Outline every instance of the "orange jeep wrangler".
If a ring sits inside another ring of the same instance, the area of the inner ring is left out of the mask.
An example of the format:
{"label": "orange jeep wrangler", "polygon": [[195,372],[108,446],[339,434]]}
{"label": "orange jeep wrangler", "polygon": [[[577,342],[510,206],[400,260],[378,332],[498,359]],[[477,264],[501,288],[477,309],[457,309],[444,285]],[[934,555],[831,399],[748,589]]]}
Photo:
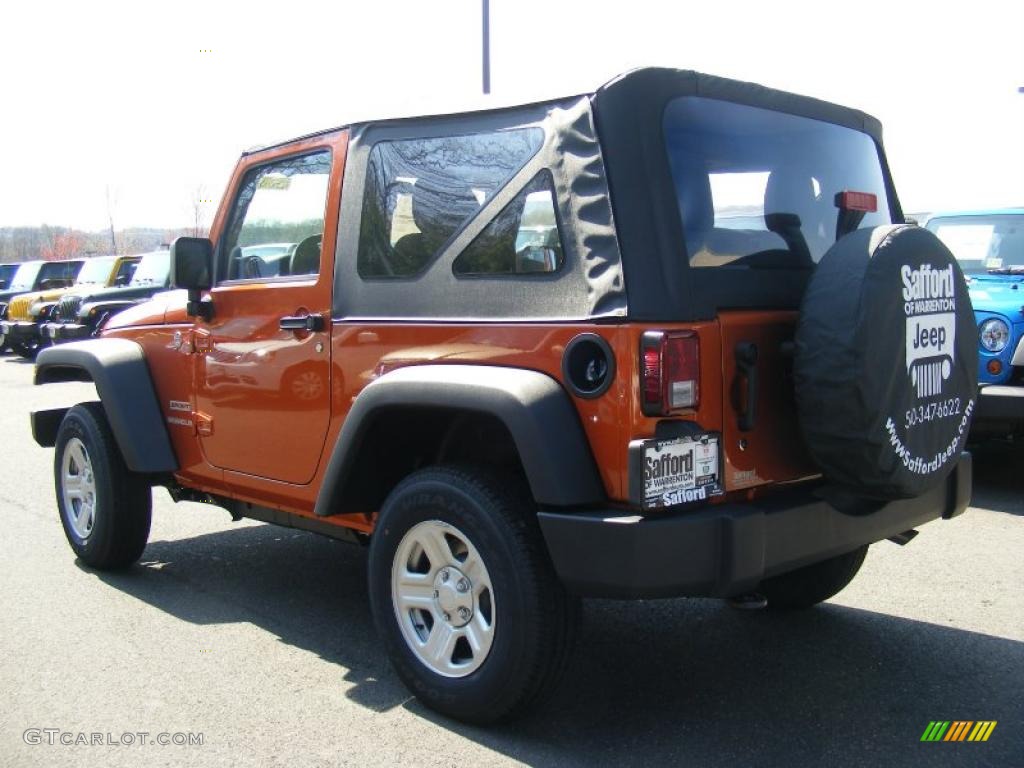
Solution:
{"label": "orange jeep wrangler", "polygon": [[32,414],[35,440],[55,449],[56,498],[64,530],[77,557],[93,568],[125,567],[141,557],[150,528],[151,486],[163,485],[173,498],[221,505],[234,515],[369,544],[369,596],[376,627],[400,677],[429,707],[465,721],[490,722],[523,712],[553,687],[571,649],[579,597],[739,596],[779,609],[807,607],[831,597],[853,579],[873,541],[908,542],[922,523],[958,516],[969,504],[972,462],[963,449],[976,397],[977,343],[967,289],[956,260],[929,231],[904,224],[875,120],[861,112],[749,84],[683,71],[644,69],[623,75],[590,94],[488,112],[351,124],[242,155],[207,239],[181,238],[172,245],[172,281],[181,289],[119,313],[97,339],[45,349],[38,356],[35,381],[93,380],[101,401]]}

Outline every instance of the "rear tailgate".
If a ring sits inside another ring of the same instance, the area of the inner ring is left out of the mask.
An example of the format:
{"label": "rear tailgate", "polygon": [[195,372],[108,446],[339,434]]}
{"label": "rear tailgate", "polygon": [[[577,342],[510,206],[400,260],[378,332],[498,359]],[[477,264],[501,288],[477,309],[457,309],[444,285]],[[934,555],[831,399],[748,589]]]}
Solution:
{"label": "rear tailgate", "polygon": [[792,345],[798,314],[791,311],[731,311],[718,314],[722,343],[723,418],[722,441],[725,490],[731,491],[803,478],[817,473],[801,439],[796,413],[792,372]]}

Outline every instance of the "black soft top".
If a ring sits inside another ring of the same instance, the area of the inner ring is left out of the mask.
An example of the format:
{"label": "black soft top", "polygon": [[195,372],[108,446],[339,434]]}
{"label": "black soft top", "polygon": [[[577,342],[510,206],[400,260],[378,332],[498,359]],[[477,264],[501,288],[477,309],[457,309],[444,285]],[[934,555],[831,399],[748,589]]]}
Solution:
{"label": "black soft top", "polygon": [[[505,286],[521,282],[537,317],[553,319],[580,317],[678,322],[712,319],[721,308],[797,309],[809,278],[808,269],[736,270],[692,269],[688,263],[676,193],[664,143],[663,116],[667,103],[680,96],[695,96],[742,104],[836,124],[868,134],[877,145],[894,222],[903,220],[882,151],[880,122],[860,111],[754,84],[683,70],[644,67],[621,75],[591,93],[524,105],[444,115],[411,117],[350,123],[351,137],[341,224],[357,233],[367,151],[374,141],[407,137],[467,134],[511,126],[544,125],[554,137],[532,163],[561,169],[555,180],[563,212],[563,235],[579,243],[577,260],[584,283],[565,281],[545,299],[537,290],[538,281],[504,278]],[[346,316],[371,312],[372,292],[354,275],[337,277],[336,314]],[[492,291],[480,291],[479,300],[459,299],[464,303],[451,311],[480,317],[524,315],[520,308],[503,310],[495,306]],[[437,295],[436,290],[450,290],[453,296],[468,297],[466,286],[433,286],[434,293],[424,292],[411,283],[404,305],[414,316],[433,316],[435,301],[421,307],[416,297]],[[392,304],[398,287],[393,286],[386,291]],[[579,200],[588,200],[584,217]],[[345,296],[359,287],[359,296]]]}
{"label": "black soft top", "polygon": [[868,134],[878,147],[894,221],[903,221],[882,150],[881,122],[858,110],[754,84],[688,71],[646,67],[626,73],[601,87],[593,96],[595,119],[603,152],[623,262],[630,317],[642,321],[684,321],[710,319],[723,307],[798,309],[810,273],[804,269],[742,270],[692,269],[681,255],[685,249],[675,190],[664,146],[663,115],[667,103],[680,96],[693,96],[737,103],[833,123]]}
{"label": "black soft top", "polygon": [[594,96],[598,108],[607,122],[621,121],[635,125],[638,115],[651,115],[660,130],[661,113],[667,101],[679,96],[695,96],[743,104],[834,123],[867,133],[880,143],[882,138],[882,124],[875,118],[861,111],[817,99],[767,87],[758,84],[715,76],[694,71],[663,68],[640,68],[620,75],[599,88]]}

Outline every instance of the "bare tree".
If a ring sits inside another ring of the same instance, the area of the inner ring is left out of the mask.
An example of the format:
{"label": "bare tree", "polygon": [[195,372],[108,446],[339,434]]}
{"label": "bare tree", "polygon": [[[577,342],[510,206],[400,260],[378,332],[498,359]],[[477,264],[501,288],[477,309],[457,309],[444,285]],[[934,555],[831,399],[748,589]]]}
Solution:
{"label": "bare tree", "polygon": [[207,197],[206,189],[204,185],[200,184],[193,189],[191,200],[191,231],[190,233],[192,237],[205,237],[208,233],[208,228],[206,224],[206,207],[210,201]]}
{"label": "bare tree", "polygon": [[113,217],[113,211],[116,204],[116,192],[113,201],[112,199],[110,185],[105,186],[106,199],[106,203],[108,218],[111,243],[111,253],[116,255],[118,252]]}

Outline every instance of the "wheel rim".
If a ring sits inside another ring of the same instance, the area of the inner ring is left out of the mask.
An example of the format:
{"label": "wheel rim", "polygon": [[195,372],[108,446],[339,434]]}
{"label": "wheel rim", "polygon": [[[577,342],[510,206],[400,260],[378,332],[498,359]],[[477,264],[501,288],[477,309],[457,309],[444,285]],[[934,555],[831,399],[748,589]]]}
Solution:
{"label": "wheel rim", "polygon": [[468,537],[452,525],[435,519],[417,524],[404,535],[396,551],[392,571],[392,602],[403,637],[417,659],[433,672],[446,677],[463,677],[477,670],[487,658],[494,638],[495,606],[492,584],[485,563]]}
{"label": "wheel rim", "polygon": [[319,397],[323,390],[323,384],[321,376],[315,372],[307,371],[296,378],[292,384],[292,390],[295,395],[301,399],[306,400],[310,400]]}
{"label": "wheel rim", "polygon": [[96,483],[90,458],[84,444],[77,438],[71,438],[65,446],[62,462],[61,477],[61,487],[67,521],[75,535],[84,540],[90,535],[95,525],[96,505]]}

